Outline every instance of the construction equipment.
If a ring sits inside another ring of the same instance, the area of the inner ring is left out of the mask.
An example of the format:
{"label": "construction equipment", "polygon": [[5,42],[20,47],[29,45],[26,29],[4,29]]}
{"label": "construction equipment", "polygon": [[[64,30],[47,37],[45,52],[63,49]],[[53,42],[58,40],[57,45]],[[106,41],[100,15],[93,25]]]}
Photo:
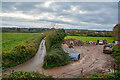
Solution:
{"label": "construction equipment", "polygon": [[70,41],[68,46],[70,47],[68,48],[73,48],[73,43],[74,45],[73,41]]}
{"label": "construction equipment", "polygon": [[111,44],[107,44],[103,46],[103,53],[111,53],[109,54],[113,53],[113,45]]}

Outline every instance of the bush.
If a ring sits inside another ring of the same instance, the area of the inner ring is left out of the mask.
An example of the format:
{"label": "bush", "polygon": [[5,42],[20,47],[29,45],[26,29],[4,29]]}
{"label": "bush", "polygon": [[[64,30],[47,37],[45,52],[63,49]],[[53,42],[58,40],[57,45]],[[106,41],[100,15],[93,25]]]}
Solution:
{"label": "bush", "polygon": [[98,74],[91,74],[93,75],[89,77],[92,78],[120,78],[120,72],[118,71],[113,72],[115,73],[110,73]]}
{"label": "bush", "polygon": [[39,47],[39,45],[41,41],[44,37],[44,35],[40,35],[42,36],[35,37],[31,39],[26,41],[27,42],[23,42],[19,44],[11,50],[6,52],[3,52],[2,59],[3,60],[2,63],[3,68],[11,67],[22,63],[29,59],[35,55]]}
{"label": "bush", "polygon": [[120,64],[120,56],[117,56],[116,58],[116,62]]}
{"label": "bush", "polygon": [[46,78],[52,78],[52,76],[46,76],[43,74],[41,74],[37,72],[28,72],[21,71],[17,72],[13,72],[9,75],[3,75],[3,79],[12,79],[10,80],[17,79],[17,80],[20,79],[20,80],[23,79],[21,80],[25,79],[32,80],[33,79]]}
{"label": "bush", "polygon": [[65,30],[63,29],[59,29],[57,30],[53,30],[49,31],[46,33],[46,37],[45,42],[46,40],[46,47],[48,53],[51,49],[49,49],[53,46],[52,45],[63,42],[64,40],[65,35],[66,36]]}
{"label": "bush", "polygon": [[113,45],[113,51],[114,49],[113,55],[116,59],[117,63],[119,63],[120,65],[120,46],[119,45],[115,45],[114,47]]}
{"label": "bush", "polygon": [[[69,58],[68,53],[66,53],[62,49],[60,44],[59,47],[58,46],[55,48],[53,47],[53,48],[51,48],[52,50],[46,55],[44,59],[44,64],[43,64],[43,68],[48,69],[48,68],[56,67],[56,66],[62,66],[70,62],[71,59]],[[58,45],[58,44],[57,44]]]}
{"label": "bush", "polygon": [[65,53],[62,48],[61,45],[61,44],[64,40],[65,35],[66,37],[65,30],[61,29],[57,30],[52,30],[47,33],[46,32],[46,37],[45,42],[46,40],[46,46],[47,54],[44,59],[44,62],[42,67],[46,69],[58,66],[61,66],[66,64],[70,62],[71,59],[69,58],[68,53]]}
{"label": "bush", "polygon": [[92,74],[92,77],[98,77],[99,74],[98,73],[96,74]]}
{"label": "bush", "polygon": [[117,45],[113,46],[114,53],[113,54],[114,57],[119,56],[120,56],[120,52],[119,47],[120,46]]}
{"label": "bush", "polygon": [[113,73],[106,74],[107,78],[120,78],[120,72],[118,71],[117,71]]}

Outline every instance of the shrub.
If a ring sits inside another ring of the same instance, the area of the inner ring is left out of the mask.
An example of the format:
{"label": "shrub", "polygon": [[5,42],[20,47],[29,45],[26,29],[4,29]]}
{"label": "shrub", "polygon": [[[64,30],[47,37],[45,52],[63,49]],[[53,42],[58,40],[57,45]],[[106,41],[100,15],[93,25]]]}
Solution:
{"label": "shrub", "polygon": [[118,71],[116,71],[113,73],[106,74],[107,78],[120,78],[120,72]]}
{"label": "shrub", "polygon": [[57,29],[59,30],[53,30],[49,31],[46,33],[46,37],[45,42],[46,40],[46,47],[48,53],[51,49],[49,49],[53,46],[52,45],[63,42],[64,40],[65,35],[66,36],[65,30],[61,29]]}
{"label": "shrub", "polygon": [[27,42],[23,42],[19,44],[11,50],[6,52],[3,52],[2,59],[3,60],[2,63],[3,68],[11,67],[19,64],[24,62],[29,59],[35,55],[38,49],[39,45],[41,41],[44,37],[44,35],[40,35],[42,36],[35,37],[31,39],[26,41]]}
{"label": "shrub", "polygon": [[119,45],[115,45],[114,47],[113,45],[113,51],[114,49],[113,55],[116,59],[117,63],[119,63],[120,65],[120,46]]}
{"label": "shrub", "polygon": [[120,56],[120,52],[119,47],[120,46],[116,45],[114,46],[113,47],[113,51],[114,49],[113,55],[114,57],[119,56]]}
{"label": "shrub", "polygon": [[117,56],[116,58],[116,62],[120,64],[120,56]]}
{"label": "shrub", "polygon": [[110,73],[106,75],[108,79],[109,78],[115,78],[115,75],[112,74],[114,73]]}
{"label": "shrub", "polygon": [[110,73],[98,74],[93,74],[89,77],[92,78],[120,78],[120,72],[118,71],[113,72],[115,73]]}
{"label": "shrub", "polygon": [[28,79],[29,80],[43,78],[51,78],[52,80],[52,76],[46,76],[43,74],[41,74],[37,72],[28,72],[21,71],[17,72],[13,72],[9,75],[3,75],[3,79],[7,79],[14,80],[12,79],[16,80],[15,79],[20,80],[23,79],[21,80]]}
{"label": "shrub", "polygon": [[99,74],[98,73],[96,74],[92,74],[92,77],[98,77]]}
{"label": "shrub", "polygon": [[[56,48],[53,47],[53,48],[51,48],[52,50],[46,55],[44,59],[44,64],[43,64],[43,68],[48,69],[48,68],[51,68],[56,66],[62,66],[70,62],[70,59],[68,55],[68,53],[66,53],[62,49],[60,44],[59,47],[58,46]],[[58,45],[58,44],[57,44]]]}

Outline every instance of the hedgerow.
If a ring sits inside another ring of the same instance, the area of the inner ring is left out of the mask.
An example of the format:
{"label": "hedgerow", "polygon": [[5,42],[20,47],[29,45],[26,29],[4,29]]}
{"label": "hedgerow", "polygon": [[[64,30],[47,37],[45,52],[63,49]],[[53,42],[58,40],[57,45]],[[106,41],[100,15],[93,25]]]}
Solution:
{"label": "hedgerow", "polygon": [[5,68],[14,66],[22,63],[26,61],[35,55],[39,47],[39,45],[41,41],[44,37],[44,35],[40,35],[42,36],[34,37],[33,38],[19,44],[15,47],[9,51],[5,52],[2,53],[2,67]]}
{"label": "hedgerow", "polygon": [[65,30],[61,29],[57,29],[59,30],[52,30],[46,33],[46,37],[45,42],[46,40],[46,46],[47,54],[44,59],[43,68],[47,69],[50,68],[58,66],[61,66],[66,64],[70,62],[71,60],[68,55],[68,53],[65,53],[62,48],[61,45],[61,44],[64,40],[64,38],[66,35]]}
{"label": "hedgerow", "polygon": [[120,65],[120,46],[119,45],[115,45],[113,48],[114,52],[113,51],[113,55],[116,59],[117,63],[119,63]]}
{"label": "hedgerow", "polygon": [[43,74],[38,73],[40,72],[28,72],[20,71],[18,72],[13,72],[9,75],[3,75],[3,78],[1,79],[6,80],[35,80],[38,79],[36,80],[43,78],[41,79],[48,78],[53,80],[52,76],[46,76]]}

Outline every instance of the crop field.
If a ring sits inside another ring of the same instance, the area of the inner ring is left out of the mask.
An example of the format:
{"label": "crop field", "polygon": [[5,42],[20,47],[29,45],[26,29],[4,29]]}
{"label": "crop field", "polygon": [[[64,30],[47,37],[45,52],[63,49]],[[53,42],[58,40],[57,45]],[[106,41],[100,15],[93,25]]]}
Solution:
{"label": "crop field", "polygon": [[108,44],[109,43],[112,43],[114,39],[111,37],[89,37],[77,36],[66,36],[65,39],[75,39],[80,40],[84,42],[89,41],[97,41],[97,39],[107,39]]}
{"label": "crop field", "polygon": [[2,51],[7,51],[13,48],[20,43],[27,40],[32,38],[33,37],[38,36],[41,34],[39,33],[2,33]]}

